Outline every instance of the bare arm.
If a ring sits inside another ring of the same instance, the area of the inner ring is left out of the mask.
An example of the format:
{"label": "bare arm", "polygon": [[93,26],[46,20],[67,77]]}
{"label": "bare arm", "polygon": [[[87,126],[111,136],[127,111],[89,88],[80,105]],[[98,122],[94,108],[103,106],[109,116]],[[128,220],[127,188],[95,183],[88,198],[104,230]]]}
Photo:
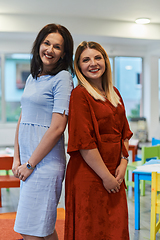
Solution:
{"label": "bare arm", "polygon": [[19,148],[18,140],[19,128],[20,123],[21,119],[21,115],[20,115],[17,125],[15,135],[14,151],[14,158],[12,167],[12,171],[14,175],[14,176],[18,178],[17,167],[21,165],[20,161]]}
{"label": "bare arm", "polygon": [[[117,168],[116,171],[115,176],[118,182],[121,184],[125,176],[126,169],[127,167],[127,163],[128,163],[126,159],[121,158],[121,160],[120,164]],[[129,140],[127,139],[125,139],[124,142],[125,147],[128,152],[129,149]]]}
{"label": "bare arm", "polygon": [[[44,135],[41,140],[39,144],[33,153],[29,160],[29,162],[31,165],[33,167],[39,163],[52,149],[56,144],[60,138],[65,129],[67,122],[67,117],[65,114],[65,112],[63,115],[58,113],[53,113],[52,115],[52,119],[51,124],[49,128]],[[20,176],[19,178],[24,181],[25,181],[28,176],[34,171],[29,169],[25,166],[27,165],[25,164],[22,165],[18,167],[18,172]]]}
{"label": "bare arm", "polygon": [[114,189],[116,193],[117,192],[119,191],[120,186],[118,182],[115,177],[111,174],[103,161],[99,152],[97,148],[93,149],[87,150],[80,150],[80,152],[82,156],[85,161],[93,170],[102,180],[104,186],[106,190],[110,193],[112,192],[109,190]]}
{"label": "bare arm", "polygon": [[124,145],[125,145],[127,152],[129,149],[129,140],[127,139],[124,140]]}

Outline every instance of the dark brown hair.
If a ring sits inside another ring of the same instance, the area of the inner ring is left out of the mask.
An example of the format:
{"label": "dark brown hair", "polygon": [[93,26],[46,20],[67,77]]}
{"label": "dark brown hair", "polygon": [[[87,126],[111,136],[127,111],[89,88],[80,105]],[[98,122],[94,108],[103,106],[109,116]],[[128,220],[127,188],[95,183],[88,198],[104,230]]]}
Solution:
{"label": "dark brown hair", "polygon": [[31,68],[31,73],[33,77],[37,79],[39,72],[43,70],[43,66],[39,53],[40,46],[44,39],[51,33],[55,33],[57,32],[63,37],[64,41],[64,52],[65,54],[63,58],[64,59],[60,58],[55,69],[54,67],[49,73],[51,75],[55,75],[59,72],[63,70],[67,70],[70,71],[71,74],[74,74],[73,65],[73,39],[68,29],[61,25],[55,24],[49,24],[47,25],[41,29],[36,38],[33,44],[33,47],[31,53],[32,53]]}

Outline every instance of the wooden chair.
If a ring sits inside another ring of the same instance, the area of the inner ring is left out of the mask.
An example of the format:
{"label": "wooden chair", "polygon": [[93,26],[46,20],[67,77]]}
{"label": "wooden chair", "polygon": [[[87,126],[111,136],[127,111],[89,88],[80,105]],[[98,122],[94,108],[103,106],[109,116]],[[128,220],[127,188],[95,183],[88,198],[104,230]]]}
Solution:
{"label": "wooden chair", "polygon": [[[145,160],[153,158],[158,159],[160,159],[160,145],[156,145],[158,146],[148,146],[150,147],[144,146],[142,148],[142,159],[141,161],[137,161],[129,163],[128,163],[125,176],[125,180],[127,188],[129,187],[127,186],[130,186],[134,188],[134,183],[133,179],[131,180],[129,180],[129,171],[131,172],[136,169],[137,169],[137,167],[142,165],[147,161]],[[141,182],[141,195],[144,196],[145,194],[145,182],[143,179]]]}
{"label": "wooden chair", "polygon": [[[1,188],[11,188],[20,187],[20,180],[12,175],[6,174],[8,175],[0,175],[0,207],[2,207],[1,196]],[[9,156],[0,156],[0,170],[6,170],[8,171],[12,169],[13,157]]]}
{"label": "wooden chair", "polygon": [[156,234],[159,230],[160,233],[160,215],[158,215],[158,219],[159,219],[156,223],[157,214],[160,214],[160,194],[157,192],[160,192],[160,173],[154,172],[152,172],[152,177],[151,194],[151,215],[150,232],[150,239],[155,240],[156,238]]}

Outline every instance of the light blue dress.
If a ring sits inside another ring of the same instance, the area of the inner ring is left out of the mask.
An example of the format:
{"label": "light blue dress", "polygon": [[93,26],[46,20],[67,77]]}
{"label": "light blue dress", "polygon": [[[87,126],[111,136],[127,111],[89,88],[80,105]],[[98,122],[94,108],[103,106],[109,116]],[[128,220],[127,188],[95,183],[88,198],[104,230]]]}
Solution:
{"label": "light blue dress", "polygon": [[[53,233],[55,226],[57,211],[57,206],[61,193],[66,164],[64,144],[64,136],[62,135],[60,139],[54,147],[43,160],[39,162],[31,175],[27,178],[25,182],[21,181],[20,195],[15,224],[14,229],[17,232],[28,235],[43,237],[47,236]],[[70,95],[73,88],[72,78],[69,72],[64,70],[53,76],[47,75],[36,78],[38,79],[33,79],[32,74],[28,77],[21,101],[22,111],[22,116],[19,131],[19,136],[20,158],[22,164],[27,162],[36,148],[45,133],[50,126],[52,117],[52,113],[59,113],[68,115]]]}

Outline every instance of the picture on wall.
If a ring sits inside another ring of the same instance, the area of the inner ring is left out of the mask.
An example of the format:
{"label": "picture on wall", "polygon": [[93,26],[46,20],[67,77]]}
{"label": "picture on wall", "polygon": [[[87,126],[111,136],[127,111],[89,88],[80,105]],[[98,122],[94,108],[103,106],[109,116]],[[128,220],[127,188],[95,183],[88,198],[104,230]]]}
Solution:
{"label": "picture on wall", "polygon": [[23,89],[25,86],[26,81],[30,73],[30,64],[28,63],[17,63],[16,66],[16,87],[19,89]]}

